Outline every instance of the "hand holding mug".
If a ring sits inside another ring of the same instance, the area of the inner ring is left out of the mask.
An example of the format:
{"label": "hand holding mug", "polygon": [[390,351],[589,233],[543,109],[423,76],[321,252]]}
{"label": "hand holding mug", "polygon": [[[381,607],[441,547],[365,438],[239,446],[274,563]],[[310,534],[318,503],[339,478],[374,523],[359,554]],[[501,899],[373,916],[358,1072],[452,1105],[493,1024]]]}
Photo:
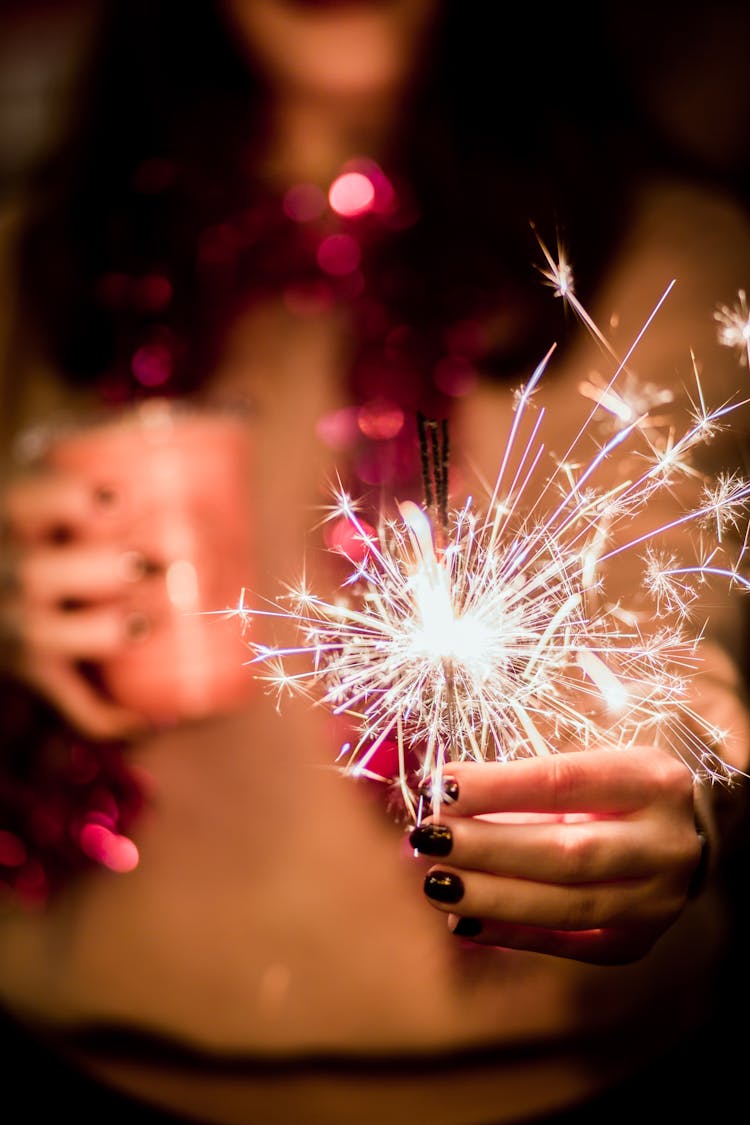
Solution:
{"label": "hand holding mug", "polygon": [[243,418],[225,412],[179,409],[156,399],[101,424],[77,426],[55,434],[32,469],[18,476],[7,488],[3,500],[6,529],[2,546],[5,576],[0,604],[7,662],[85,733],[98,737],[117,736],[146,725],[196,717],[239,704],[250,684],[239,619],[224,612],[236,604],[249,580],[248,442]]}

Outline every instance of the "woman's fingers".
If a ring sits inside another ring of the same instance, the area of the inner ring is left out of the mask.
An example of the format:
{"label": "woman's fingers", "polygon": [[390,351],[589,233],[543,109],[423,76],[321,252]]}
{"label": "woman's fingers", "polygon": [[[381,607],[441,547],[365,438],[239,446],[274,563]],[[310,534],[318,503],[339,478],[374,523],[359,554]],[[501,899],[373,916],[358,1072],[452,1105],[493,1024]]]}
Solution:
{"label": "woman's fingers", "polygon": [[425,875],[424,890],[432,906],[450,916],[460,935],[485,944],[496,944],[600,963],[617,963],[641,957],[685,907],[692,873],[700,860],[701,844],[693,823],[693,776],[681,762],[655,747],[642,747],[629,750],[572,752],[508,763],[461,763],[447,771],[435,816],[414,829],[409,840],[420,854],[434,860]]}
{"label": "woman's fingers", "polygon": [[571,885],[545,883],[442,866],[430,868],[425,878],[424,890],[433,905],[447,913],[460,905],[460,913],[469,917],[488,918],[498,922],[542,927],[566,931],[591,929],[629,924],[647,925],[674,919],[683,907],[686,898],[685,889],[666,887],[658,877]]}
{"label": "woman's fingers", "polygon": [[121,499],[109,489],[92,490],[91,486],[73,477],[42,471],[28,474],[12,482],[0,499],[2,522],[0,540],[0,659],[80,730],[95,738],[125,737],[144,727],[142,718],[114,703],[84,672],[85,664],[105,661],[137,642],[159,616],[162,586],[151,582],[136,586],[139,579],[163,570],[158,564],[123,546],[126,511]]}
{"label": "woman's fingers", "polygon": [[72,477],[41,471],[23,476],[12,482],[7,489],[3,501],[3,516],[8,529],[18,541],[26,544],[59,537],[63,534],[71,536],[92,532],[101,521],[107,522],[112,508],[111,498],[106,492],[96,493],[86,484]]}
{"label": "woman's fingers", "polygon": [[132,589],[133,584],[144,575],[147,565],[141,553],[105,544],[70,544],[62,546],[44,546],[17,556],[15,585],[29,602],[41,605],[55,605],[65,601],[87,601],[117,598]]}
{"label": "woman's fingers", "polygon": [[448,816],[438,824],[428,822],[413,831],[409,840],[421,855],[441,857],[456,868],[564,885],[597,882],[612,879],[646,878],[684,859],[686,850],[693,851],[690,833],[678,842],[658,824],[617,819],[518,823],[502,823]]}
{"label": "woman's fingers", "polygon": [[19,639],[26,650],[41,655],[50,655],[72,660],[101,660],[116,654],[128,643],[137,643],[144,630],[144,620],[141,615],[129,615],[121,607],[95,606],[69,610],[41,607],[25,609]]}
{"label": "woman's fingers", "polygon": [[469,816],[510,811],[530,812],[623,814],[637,810],[653,800],[662,799],[692,801],[692,777],[689,770],[669,753],[653,748],[637,748],[622,750],[593,750],[565,752],[504,762],[449,764],[445,769],[446,779],[455,783],[458,795],[443,807],[454,815]]}
{"label": "woman's fingers", "polygon": [[163,611],[163,582],[140,581],[163,574],[163,567],[134,550],[124,549],[120,543],[76,539],[60,542],[45,540],[8,546],[2,553],[4,581],[0,590],[0,637],[27,654],[29,664],[36,655],[55,655],[74,660],[98,660],[113,654],[120,648],[143,634],[145,621],[154,623]]}
{"label": "woman's fingers", "polygon": [[457,938],[466,938],[473,943],[543,954],[600,965],[618,965],[631,963],[646,955],[662,932],[661,928],[632,926],[621,928],[602,928],[584,931],[566,931],[503,923],[487,920],[450,915],[449,927]]}
{"label": "woman's fingers", "polygon": [[110,545],[68,544],[64,546],[41,547],[18,558],[16,584],[30,601],[39,604],[54,604],[67,600],[85,601],[118,597],[128,590],[143,573],[144,563],[141,555],[133,551],[126,551]]}
{"label": "woman's fingers", "polygon": [[142,718],[108,700],[96,689],[68,662],[50,657],[36,661],[33,671],[27,678],[31,686],[43,691],[45,696],[75,727],[91,737],[98,739],[120,738],[129,736],[143,728],[144,723]]}

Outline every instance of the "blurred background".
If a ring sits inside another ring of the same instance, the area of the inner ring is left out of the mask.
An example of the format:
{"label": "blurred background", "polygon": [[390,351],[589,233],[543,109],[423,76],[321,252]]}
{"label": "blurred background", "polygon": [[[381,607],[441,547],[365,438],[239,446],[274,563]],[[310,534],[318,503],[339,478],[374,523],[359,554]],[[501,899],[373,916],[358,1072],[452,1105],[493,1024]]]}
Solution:
{"label": "blurred background", "polygon": [[50,151],[65,124],[77,77],[102,5],[91,0],[4,0],[0,5],[0,192],[4,200],[22,191],[27,180]]}
{"label": "blurred background", "polygon": [[[605,50],[634,121],[648,121],[653,144],[661,146],[662,164],[678,167],[699,179],[720,184],[750,206],[750,4],[723,0],[710,4],[636,2],[598,6],[590,18],[597,26],[585,27],[577,12],[570,17],[581,22],[581,34],[593,33],[591,51]],[[101,18],[111,5],[105,0],[0,0],[0,349],[9,332],[3,330],[13,316],[7,242],[18,207],[23,205],[27,190],[65,132],[78,81]],[[736,953],[726,968],[725,1004],[737,1011],[749,1001],[745,948],[750,932],[750,851],[747,819],[725,869],[736,908]],[[564,89],[566,60],[547,36],[540,16],[538,80],[552,100]],[[175,34],[179,34],[179,4],[175,4]],[[3,1059],[13,1067],[7,1049]],[[598,96],[592,81],[591,98]]]}
{"label": "blurred background", "polygon": [[[591,51],[606,50],[610,55],[635,113],[648,116],[666,150],[705,175],[723,177],[750,199],[750,6],[737,0],[720,0],[714,4],[669,2],[657,5],[635,2],[601,6],[581,21],[582,34],[591,34]],[[0,198],[6,199],[23,190],[25,182],[49,152],[64,126],[79,70],[99,20],[112,0],[0,0]],[[542,22],[539,41],[539,81],[548,84],[550,97],[555,98],[556,81],[564,89],[566,58],[557,56],[555,43],[545,40]],[[179,34],[179,6],[175,7],[175,34]]]}

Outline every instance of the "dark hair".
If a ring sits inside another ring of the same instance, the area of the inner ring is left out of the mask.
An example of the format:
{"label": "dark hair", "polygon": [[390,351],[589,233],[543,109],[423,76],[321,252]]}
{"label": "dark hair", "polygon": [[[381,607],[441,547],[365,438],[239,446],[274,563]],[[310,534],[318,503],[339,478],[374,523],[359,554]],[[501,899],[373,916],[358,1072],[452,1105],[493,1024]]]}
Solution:
{"label": "dark hair", "polygon": [[[223,328],[243,301],[295,280],[313,287],[321,282],[315,255],[321,230],[287,220],[279,197],[259,175],[255,156],[263,142],[265,101],[262,89],[211,0],[176,6],[160,0],[107,3],[73,132],[42,176],[23,245],[21,289],[29,320],[58,368],[76,385],[100,383],[116,398],[133,394],[132,356],[145,347],[173,370],[167,385],[174,392],[198,387],[210,365]],[[543,264],[531,223],[553,244],[560,235],[572,253],[579,293],[585,301],[614,247],[627,199],[635,133],[609,56],[588,25],[586,36],[567,12],[545,12],[543,26],[531,4],[514,10],[514,27],[497,30],[493,6],[445,0],[427,64],[394,143],[387,169],[401,201],[396,216],[347,220],[365,248],[365,289],[353,296],[346,281],[326,280],[336,296],[350,299],[362,329],[362,356],[376,357],[380,379],[403,382],[403,355],[394,359],[394,328],[424,391],[439,358],[456,347],[445,326],[469,322],[483,325],[470,357],[501,376],[525,372],[554,342],[564,343],[565,319],[535,266]]]}

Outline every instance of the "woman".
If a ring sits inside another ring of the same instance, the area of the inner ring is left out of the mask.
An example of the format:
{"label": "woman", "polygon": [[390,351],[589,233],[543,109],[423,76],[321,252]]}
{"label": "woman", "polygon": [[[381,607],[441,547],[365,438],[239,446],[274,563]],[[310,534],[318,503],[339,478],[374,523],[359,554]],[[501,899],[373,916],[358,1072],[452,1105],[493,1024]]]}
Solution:
{"label": "woman", "polygon": [[[718,343],[713,309],[742,288],[750,241],[747,219],[732,199],[643,168],[633,177],[615,100],[580,99],[594,76],[574,68],[560,103],[552,101],[520,51],[498,73],[484,30],[453,5],[420,0],[314,4],[295,0],[229,0],[183,12],[179,40],[171,13],[149,4],[116,11],[83,146],[28,223],[19,269],[27,316],[19,320],[12,417],[18,430],[63,403],[186,395],[198,403],[250,405],[254,597],[273,599],[306,558],[311,585],[335,593],[341,573],[311,532],[310,512],[325,502],[325,483],[344,468],[357,487],[418,495],[414,415],[449,413],[458,493],[493,477],[514,418],[511,394],[556,340],[545,397],[555,453],[564,457],[588,412],[577,386],[611,370],[595,336],[552,318],[562,309],[529,266],[536,244],[528,223],[562,223],[580,265],[579,295],[625,355],[673,276],[680,280],[637,347],[638,378],[661,383],[666,368],[696,396],[690,349],[710,371],[712,401],[723,402],[738,386],[738,357]],[[208,1122],[411,1120],[416,1112],[448,1125],[529,1120],[575,1107],[616,1084],[658,1064],[672,1104],[675,1060],[707,1020],[728,932],[718,884],[696,878],[740,807],[736,791],[695,785],[689,767],[647,739],[628,749],[452,765],[437,832],[426,821],[406,848],[403,829],[375,791],[329,770],[333,737],[322,711],[295,697],[281,707],[258,690],[224,713],[153,727],[81,671],[132,643],[111,559],[81,558],[79,541],[101,516],[77,475],[43,474],[8,485],[5,506],[18,562],[4,612],[15,628],[14,671],[50,706],[31,718],[87,736],[127,814],[132,769],[149,780],[144,811],[125,828],[137,843],[141,862],[126,875],[91,869],[57,888],[40,911],[11,904],[2,921],[2,993],[7,1010],[104,1083],[167,1110]],[[748,738],[733,604],[719,596],[690,705],[725,735],[717,752],[733,770],[747,768]],[[360,174],[373,190],[366,203],[325,204],[325,192],[343,174]],[[319,422],[354,417],[358,426],[330,445]],[[717,442],[710,447],[712,472],[741,454]],[[51,885],[76,862],[56,855],[44,871]],[[623,560],[613,588],[628,591],[636,580]],[[125,756],[104,757],[114,738],[127,741]]]}

